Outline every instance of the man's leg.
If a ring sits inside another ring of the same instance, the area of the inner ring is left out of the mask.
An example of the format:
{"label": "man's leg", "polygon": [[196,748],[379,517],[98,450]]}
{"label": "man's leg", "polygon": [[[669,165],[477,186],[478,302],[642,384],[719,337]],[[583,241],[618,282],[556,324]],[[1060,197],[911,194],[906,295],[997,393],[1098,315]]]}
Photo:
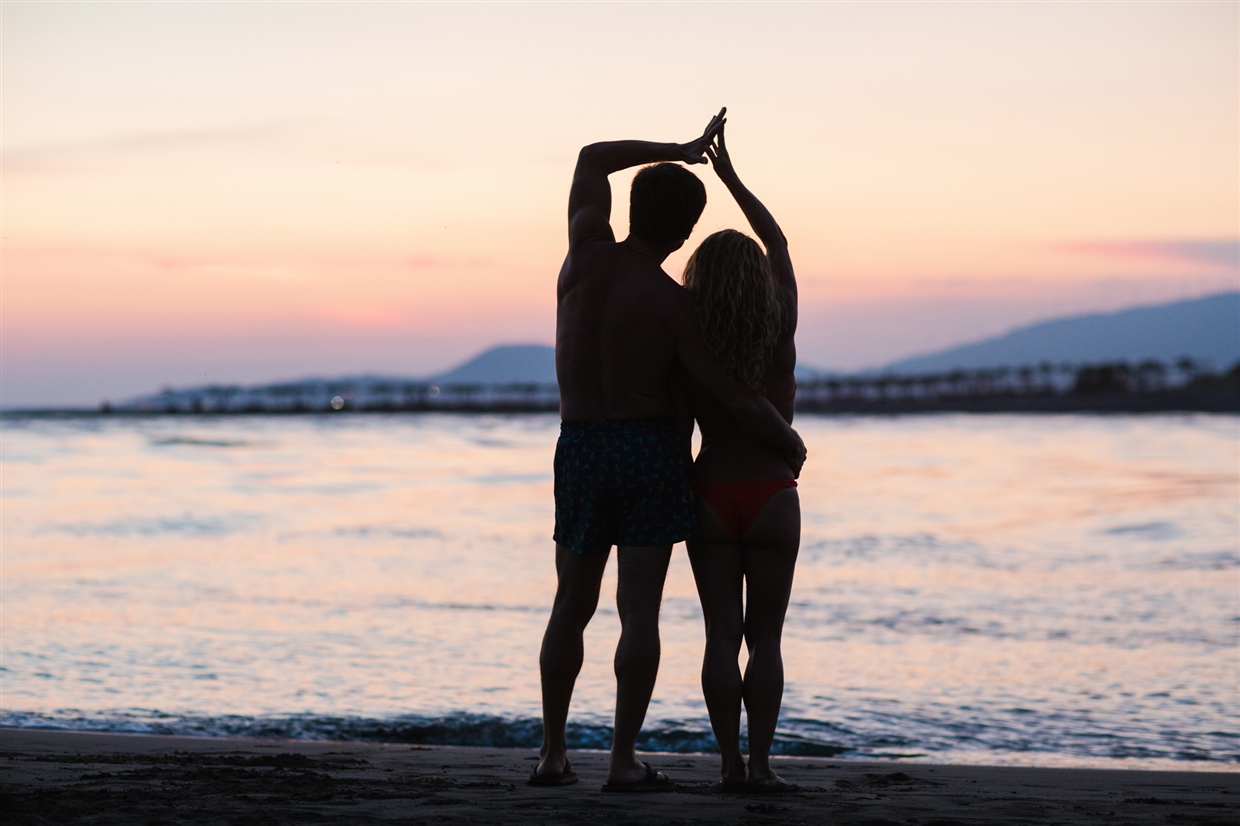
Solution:
{"label": "man's leg", "polygon": [[544,636],[540,656],[540,666],[544,722],[544,737],[540,751],[540,761],[536,770],[537,774],[558,774],[563,772],[566,761],[566,723],[574,685],[583,661],[583,633],[597,606],[601,582],[609,551],[587,555],[578,554],[557,543],[556,549],[557,589],[552,611]]}
{"label": "man's leg", "polygon": [[645,717],[656,680],[660,657],[658,621],[663,588],[671,553],[670,545],[641,547],[623,546],[618,549],[618,575],[617,604],[622,630],[615,657],[615,671],[617,679],[617,704],[608,783],[626,783],[640,781],[645,777],[645,770],[635,758],[635,743]]}

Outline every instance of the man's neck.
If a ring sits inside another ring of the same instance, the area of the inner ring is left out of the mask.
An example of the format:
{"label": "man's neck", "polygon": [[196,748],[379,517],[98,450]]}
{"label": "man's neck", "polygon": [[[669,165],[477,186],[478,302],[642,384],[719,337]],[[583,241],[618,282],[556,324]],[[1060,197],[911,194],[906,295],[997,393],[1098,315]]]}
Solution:
{"label": "man's neck", "polygon": [[661,266],[665,259],[674,251],[679,248],[680,244],[672,246],[667,245],[657,246],[652,246],[639,237],[630,234],[622,243],[635,252],[650,259],[656,264]]}

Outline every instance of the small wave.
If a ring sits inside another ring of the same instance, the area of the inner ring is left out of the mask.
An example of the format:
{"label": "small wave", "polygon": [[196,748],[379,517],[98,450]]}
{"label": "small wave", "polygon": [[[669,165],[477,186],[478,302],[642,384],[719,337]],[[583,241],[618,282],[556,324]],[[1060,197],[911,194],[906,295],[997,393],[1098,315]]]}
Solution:
{"label": "small wave", "polygon": [[439,530],[427,528],[359,525],[361,526],[346,526],[338,527],[333,530],[333,535],[339,537],[350,537],[366,539],[375,538],[415,539],[420,538],[444,538],[444,534]]}
{"label": "small wave", "polygon": [[206,439],[186,436],[174,436],[150,440],[152,446],[194,446],[217,447],[239,447],[248,446],[253,443],[241,440]]}
{"label": "small wave", "polygon": [[1222,570],[1240,567],[1240,553],[1232,549],[1220,550],[1195,553],[1187,552],[1172,556],[1164,557],[1155,561],[1151,567],[1166,570]]}
{"label": "small wave", "polygon": [[1117,526],[1101,531],[1106,535],[1128,537],[1153,541],[1162,541],[1180,538],[1183,534],[1182,530],[1175,524],[1166,521],[1149,523]]}
{"label": "small wave", "polygon": [[470,477],[470,481],[480,485],[489,486],[503,486],[507,485],[549,482],[553,481],[553,474],[544,472],[536,473],[510,474],[492,474]]}
{"label": "small wave", "polygon": [[[1128,760],[1219,765],[1240,763],[1232,736],[1213,731],[1199,737],[1167,730],[1152,739],[1119,731],[1080,731],[1079,723],[1019,706],[996,712],[990,719],[969,719],[958,714],[948,721],[923,714],[899,715],[867,714],[866,724],[846,726],[798,716],[783,721],[771,747],[774,755],[889,759],[960,759],[963,754],[972,762],[1031,764],[1048,760],[1073,760],[1083,763]],[[99,712],[6,712],[0,715],[0,726],[141,734],[368,742],[534,749],[542,742],[541,719],[458,713],[440,716],[406,715],[383,718],[340,715],[179,715],[141,709]],[[660,720],[642,731],[636,744],[640,751],[668,753],[718,753],[708,719]],[[574,722],[566,730],[570,749],[609,750],[613,728],[603,723]],[[742,734],[742,750],[748,750],[747,738]]]}
{"label": "small wave", "polygon": [[[141,734],[344,741],[511,748],[538,748],[542,739],[542,720],[535,718],[509,718],[465,713],[438,717],[414,715],[380,718],[341,716],[295,715],[254,716],[234,715],[207,716],[177,715],[138,709],[120,712],[80,713],[69,711],[52,714],[9,712],[0,715],[0,725],[25,728]],[[716,742],[707,722],[672,721],[642,732],[636,745],[640,751],[671,753],[717,752]],[[772,753],[805,756],[833,756],[849,752],[850,748],[793,734],[775,738]],[[613,728],[604,724],[570,723],[566,731],[569,749],[609,750]]]}
{"label": "small wave", "polygon": [[506,612],[544,614],[548,611],[547,605],[530,605],[489,603],[437,602],[408,598],[398,598],[383,603],[385,607],[400,608],[415,608],[423,610],[463,611],[478,612]]}
{"label": "small wave", "polygon": [[858,561],[871,562],[885,562],[891,559],[897,559],[904,563],[931,564],[951,563],[970,567],[1005,570],[1015,570],[1014,563],[1003,558],[1002,551],[968,540],[947,539],[928,532],[904,535],[864,535],[840,538],[816,538],[804,535],[801,547],[802,557],[808,561],[831,564],[850,564]]}
{"label": "small wave", "polygon": [[230,514],[226,516],[214,516],[198,517],[188,513],[178,517],[128,517],[102,522],[50,523],[37,529],[36,533],[63,533],[81,537],[119,537],[176,535],[186,537],[207,537],[216,538],[252,530],[264,521],[260,516],[252,514]]}

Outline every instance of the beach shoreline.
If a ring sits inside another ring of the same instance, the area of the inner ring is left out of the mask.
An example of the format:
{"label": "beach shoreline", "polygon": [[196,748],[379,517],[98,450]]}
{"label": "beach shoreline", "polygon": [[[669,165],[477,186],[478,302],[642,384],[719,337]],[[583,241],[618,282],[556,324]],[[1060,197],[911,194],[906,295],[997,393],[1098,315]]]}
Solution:
{"label": "beach shoreline", "polygon": [[370,743],[195,737],[0,728],[0,815],[6,824],[191,822],[277,824],[325,820],[359,823],[504,823],[609,824],[632,823],[800,823],[881,824],[1178,823],[1209,826],[1231,823],[1240,805],[1240,772],[966,766],[797,757],[773,758],[778,771],[801,788],[786,795],[722,794],[711,789],[718,772],[718,756],[661,753],[642,756],[679,783],[675,791],[656,794],[611,794],[600,792],[607,768],[605,752],[570,752],[580,783],[562,788],[534,788],[524,782],[537,761],[536,750]]}

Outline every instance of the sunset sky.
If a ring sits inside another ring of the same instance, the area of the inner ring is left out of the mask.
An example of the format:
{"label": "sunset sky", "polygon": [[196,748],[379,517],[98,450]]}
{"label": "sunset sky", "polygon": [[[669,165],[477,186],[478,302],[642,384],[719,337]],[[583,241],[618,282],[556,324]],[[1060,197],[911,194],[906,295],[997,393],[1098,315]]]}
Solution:
{"label": "sunset sky", "polygon": [[[689,141],[723,104],[729,108],[728,140],[737,170],[784,225],[801,287],[800,361],[811,366],[855,369],[974,339],[1051,316],[1199,296],[1240,285],[1240,3],[443,3],[3,3],[3,405],[90,404],[172,386],[367,372],[415,376],[442,369],[494,343],[553,342],[555,276],[566,249],[565,202],[576,153],[586,143],[613,138]],[[700,238],[719,228],[746,225],[708,167],[695,167],[708,186],[709,205],[687,247],[664,266],[675,277]],[[614,176],[616,233],[626,233],[628,173]]]}

